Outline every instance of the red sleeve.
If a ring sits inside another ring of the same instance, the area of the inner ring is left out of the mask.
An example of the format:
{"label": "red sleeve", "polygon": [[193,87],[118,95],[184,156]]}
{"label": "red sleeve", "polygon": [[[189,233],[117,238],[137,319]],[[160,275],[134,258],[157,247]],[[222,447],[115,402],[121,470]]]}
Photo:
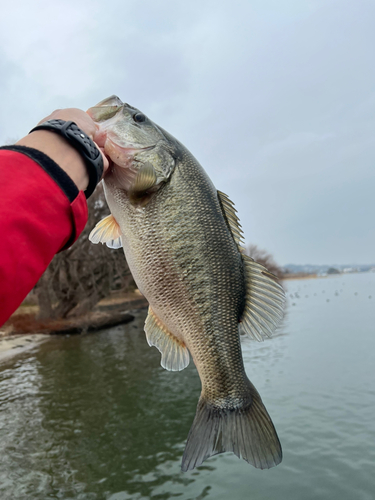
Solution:
{"label": "red sleeve", "polygon": [[[81,190],[74,199],[69,199],[63,189],[40,164],[24,154],[5,149],[0,151],[0,184],[1,188],[0,209],[0,226],[1,230],[0,247],[0,326],[4,323],[20,304],[35,285],[56,253],[67,245],[71,245],[83,230],[88,218],[85,194]],[[67,176],[60,168],[60,175]]]}

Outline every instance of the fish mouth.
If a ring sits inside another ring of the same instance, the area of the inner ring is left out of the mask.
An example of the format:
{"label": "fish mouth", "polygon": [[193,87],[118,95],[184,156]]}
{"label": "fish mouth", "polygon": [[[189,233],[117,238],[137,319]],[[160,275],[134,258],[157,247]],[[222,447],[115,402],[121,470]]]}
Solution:
{"label": "fish mouth", "polygon": [[90,108],[85,112],[96,122],[100,122],[105,121],[111,118],[117,114],[124,106],[124,103],[116,96],[114,95],[101,101],[97,104]]}
{"label": "fish mouth", "polygon": [[[137,153],[154,149],[157,145],[153,145],[144,147],[139,147],[130,145],[124,147],[117,144],[112,140],[109,138],[107,138],[104,149],[106,153],[106,145],[108,149],[111,148],[109,147],[114,148],[123,154],[127,156],[133,156]],[[107,145],[108,142],[108,147]],[[122,165],[117,165],[120,166]]]}
{"label": "fish mouth", "polygon": [[114,95],[110,96],[111,97],[106,98],[98,103],[94,106],[92,107],[95,108],[109,106],[115,106],[120,107],[124,105],[124,104],[118,96]]}
{"label": "fish mouth", "polygon": [[134,184],[139,168],[135,165],[138,163],[134,160],[134,156],[138,153],[145,151],[154,149],[156,145],[147,146],[142,148],[129,146],[130,147],[122,147],[118,146],[109,139],[107,139],[104,150],[107,157],[109,157],[111,161],[110,166],[105,176],[105,181],[115,183],[117,187],[127,192],[129,192]]}
{"label": "fish mouth", "polygon": [[123,169],[133,169],[132,165],[134,158],[134,156],[138,153],[151,150],[155,148],[157,144],[143,147],[139,147],[138,145],[120,146],[107,135],[104,146],[104,151],[107,157],[111,158],[112,166],[117,167]]}

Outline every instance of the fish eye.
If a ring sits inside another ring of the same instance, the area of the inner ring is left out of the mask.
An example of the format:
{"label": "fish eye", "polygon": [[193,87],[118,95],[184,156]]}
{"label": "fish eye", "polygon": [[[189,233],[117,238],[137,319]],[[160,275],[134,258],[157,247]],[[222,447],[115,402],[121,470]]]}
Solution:
{"label": "fish eye", "polygon": [[136,113],[133,117],[134,121],[138,123],[140,123],[144,122],[146,118],[144,114],[140,113]]}

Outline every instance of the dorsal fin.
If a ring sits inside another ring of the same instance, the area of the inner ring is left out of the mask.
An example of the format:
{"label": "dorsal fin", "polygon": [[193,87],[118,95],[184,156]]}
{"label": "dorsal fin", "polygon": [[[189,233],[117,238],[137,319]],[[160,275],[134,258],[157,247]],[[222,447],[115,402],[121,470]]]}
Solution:
{"label": "dorsal fin", "polygon": [[112,214],[99,221],[89,235],[89,240],[95,244],[99,243],[106,244],[110,248],[118,249],[122,247],[121,231],[119,226]]}
{"label": "dorsal fin", "polygon": [[236,214],[236,210],[233,203],[226,194],[220,191],[217,191],[219,202],[221,206],[223,212],[224,218],[233,237],[238,247],[242,245],[243,234],[239,220]]}
{"label": "dorsal fin", "polygon": [[155,346],[162,353],[161,364],[162,367],[170,371],[181,371],[189,364],[190,360],[189,352],[185,344],[176,338],[164,325],[156,316],[150,306],[145,323],[145,330],[147,341],[150,346]]}
{"label": "dorsal fin", "polygon": [[243,259],[246,285],[246,297],[245,306],[240,325],[240,329],[258,341],[262,341],[265,337],[269,337],[279,325],[283,317],[283,311],[285,300],[285,294],[283,289],[277,280],[277,278],[264,267],[245,254],[242,245],[243,234],[241,228],[233,203],[226,194],[218,191],[218,198],[223,211],[224,217],[236,243]]}
{"label": "dorsal fin", "polygon": [[241,319],[240,328],[246,333],[256,340],[261,341],[266,337],[271,336],[274,331],[279,325],[283,317],[283,311],[285,300],[285,294],[281,285],[277,282],[277,278],[264,267],[245,254],[242,254],[246,280],[246,299],[244,311]]}

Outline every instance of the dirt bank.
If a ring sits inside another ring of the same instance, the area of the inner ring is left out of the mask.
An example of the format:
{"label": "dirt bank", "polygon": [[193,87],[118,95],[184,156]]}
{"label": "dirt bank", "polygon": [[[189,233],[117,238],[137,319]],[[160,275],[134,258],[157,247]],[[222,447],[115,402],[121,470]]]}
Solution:
{"label": "dirt bank", "polygon": [[82,316],[62,319],[53,319],[37,320],[38,310],[38,306],[28,307],[20,307],[3,326],[0,333],[3,336],[31,334],[78,334],[93,331],[131,321],[135,318],[129,313],[130,310],[146,308],[148,304],[145,298],[138,293],[133,293],[120,296],[111,297],[103,300],[98,303],[94,310]]}

